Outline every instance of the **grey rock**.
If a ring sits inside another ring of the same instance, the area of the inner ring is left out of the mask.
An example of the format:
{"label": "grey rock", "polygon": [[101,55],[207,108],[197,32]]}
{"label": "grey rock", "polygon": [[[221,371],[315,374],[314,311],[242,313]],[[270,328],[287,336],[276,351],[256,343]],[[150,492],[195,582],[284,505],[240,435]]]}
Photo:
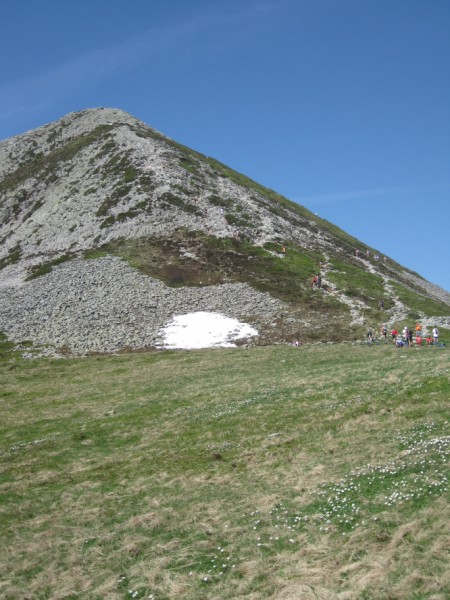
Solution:
{"label": "grey rock", "polygon": [[[257,323],[252,316],[252,323],[257,327],[272,322],[275,313],[284,310],[284,304],[242,283],[229,283],[203,288],[170,288],[160,281],[142,274],[114,256],[92,260],[77,259],[57,266],[50,273],[30,281],[15,289],[0,289],[0,327],[14,342],[32,338],[37,344],[55,347],[66,346],[71,353],[82,355],[93,351],[116,352],[126,347],[141,348],[156,345],[160,337],[158,333],[174,316],[198,311],[217,312],[229,317],[244,320],[254,314],[254,306],[258,305]],[[114,282],[119,280],[128,282],[126,286],[116,286]]]}

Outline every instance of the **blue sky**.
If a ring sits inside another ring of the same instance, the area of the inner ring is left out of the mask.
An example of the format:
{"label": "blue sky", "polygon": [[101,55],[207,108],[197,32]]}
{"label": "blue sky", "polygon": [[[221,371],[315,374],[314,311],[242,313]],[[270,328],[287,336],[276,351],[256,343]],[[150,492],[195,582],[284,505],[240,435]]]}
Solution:
{"label": "blue sky", "polygon": [[0,16],[3,26],[0,41],[0,140],[52,121],[71,111],[100,106],[122,108],[175,140],[217,159],[303,205],[435,283],[450,291],[450,1],[446,0],[25,0],[1,3]]}

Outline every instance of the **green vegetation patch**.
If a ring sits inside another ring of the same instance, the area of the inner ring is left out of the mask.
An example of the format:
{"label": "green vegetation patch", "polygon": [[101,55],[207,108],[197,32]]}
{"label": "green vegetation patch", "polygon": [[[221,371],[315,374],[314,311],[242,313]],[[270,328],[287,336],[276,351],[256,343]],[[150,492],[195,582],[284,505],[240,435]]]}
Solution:
{"label": "green vegetation patch", "polygon": [[13,355],[13,351],[16,345],[11,341],[9,341],[7,337],[4,333],[0,331],[0,361],[7,358],[11,358]]}
{"label": "green vegetation patch", "polygon": [[389,308],[389,298],[384,297],[384,289],[382,277],[371,273],[366,270],[363,265],[354,265],[350,263],[344,263],[335,259],[331,259],[331,264],[335,270],[330,271],[327,275],[330,281],[336,284],[344,293],[350,297],[358,298],[369,306],[375,308],[382,299],[385,303],[385,307]]}
{"label": "green vegetation patch", "polygon": [[[291,246],[285,259],[268,251],[280,250],[276,244],[267,244],[265,248],[253,245],[245,240],[234,238],[217,238],[200,233],[180,229],[174,233],[170,239],[148,238],[137,240],[124,240],[106,245],[105,249],[126,259],[135,267],[150,275],[163,279],[167,284],[173,284],[173,271],[176,270],[178,274],[176,283],[186,285],[205,285],[222,282],[229,279],[250,283],[262,291],[267,291],[282,299],[294,301],[306,293],[310,298],[309,283],[310,275],[318,271],[321,255]],[[185,257],[187,251],[198,258]]]}
{"label": "green vegetation patch", "polygon": [[188,213],[197,215],[198,216],[202,216],[201,210],[195,205],[178,195],[174,194],[171,192],[165,192],[159,197],[158,202],[163,208],[177,207]]}
{"label": "green vegetation patch", "polygon": [[402,302],[406,305],[413,311],[419,311],[428,316],[448,316],[449,314],[450,307],[446,304],[437,300],[434,300],[429,297],[425,297],[395,282],[391,281],[391,285]]}
{"label": "green vegetation patch", "polygon": [[22,251],[19,242],[9,252],[7,256],[0,259],[0,270],[11,264],[17,263],[20,259],[22,255]]}
{"label": "green vegetation patch", "polygon": [[237,227],[248,228],[252,228],[257,227],[252,216],[247,213],[243,212],[234,213],[226,212],[224,216],[228,224]]}
{"label": "green vegetation patch", "polygon": [[30,273],[26,279],[28,281],[36,278],[43,275],[50,273],[54,267],[68,261],[74,259],[75,255],[71,253],[67,253],[53,260],[31,267]]}
{"label": "green vegetation patch", "polygon": [[210,204],[224,208],[229,208],[233,207],[233,201],[229,198],[224,198],[215,194],[213,194],[208,197],[208,201]]}

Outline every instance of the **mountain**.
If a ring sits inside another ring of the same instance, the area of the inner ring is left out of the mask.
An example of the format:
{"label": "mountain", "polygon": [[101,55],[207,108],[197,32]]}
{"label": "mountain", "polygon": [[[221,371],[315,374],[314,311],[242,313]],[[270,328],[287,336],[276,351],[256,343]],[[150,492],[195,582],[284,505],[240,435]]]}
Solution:
{"label": "mountain", "polygon": [[[360,339],[369,325],[377,328],[381,322],[450,326],[450,294],[305,209],[218,162],[168,138],[127,113],[113,109],[92,109],[70,114],[53,123],[0,142],[0,331],[16,343],[25,342],[42,350],[81,354],[153,347],[162,344],[161,330],[176,315],[200,311],[216,312],[252,324],[260,333],[253,343],[277,343],[299,338],[304,341],[335,341]],[[320,273],[323,282],[320,289],[311,287],[311,278]]]}

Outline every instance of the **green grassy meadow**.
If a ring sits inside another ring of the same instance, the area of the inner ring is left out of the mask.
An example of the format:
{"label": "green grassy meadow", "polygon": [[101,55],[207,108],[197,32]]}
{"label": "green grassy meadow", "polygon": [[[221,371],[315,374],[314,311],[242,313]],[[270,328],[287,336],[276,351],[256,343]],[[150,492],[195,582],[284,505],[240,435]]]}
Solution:
{"label": "green grassy meadow", "polygon": [[275,346],[240,349],[140,353],[58,360],[50,359],[23,360],[4,351],[0,357],[0,395],[2,422],[0,437],[1,485],[0,508],[0,597],[7,599],[88,598],[107,599],[312,599],[443,600],[450,597],[449,554],[449,405],[450,389],[448,348],[431,347],[396,349],[389,345],[316,344],[299,347]]}

